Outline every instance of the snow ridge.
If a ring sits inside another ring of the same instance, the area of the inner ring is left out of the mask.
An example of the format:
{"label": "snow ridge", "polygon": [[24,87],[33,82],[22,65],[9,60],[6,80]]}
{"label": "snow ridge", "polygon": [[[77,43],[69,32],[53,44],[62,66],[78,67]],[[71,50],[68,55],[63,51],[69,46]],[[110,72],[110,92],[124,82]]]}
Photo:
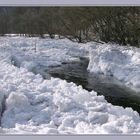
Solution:
{"label": "snow ridge", "polygon": [[106,75],[113,76],[126,85],[132,88],[137,91],[140,91],[140,50],[137,48],[131,47],[121,46],[110,44],[102,44],[104,45],[92,46],[90,48],[90,54],[89,58],[90,58],[88,69],[91,72],[98,73],[102,73]]}

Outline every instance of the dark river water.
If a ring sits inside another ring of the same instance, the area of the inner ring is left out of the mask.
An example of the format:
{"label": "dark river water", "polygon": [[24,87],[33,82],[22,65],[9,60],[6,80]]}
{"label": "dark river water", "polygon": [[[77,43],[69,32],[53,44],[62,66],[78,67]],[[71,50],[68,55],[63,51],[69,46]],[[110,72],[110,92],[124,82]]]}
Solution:
{"label": "dark river water", "polygon": [[85,89],[89,91],[93,90],[97,92],[99,96],[100,95],[104,95],[106,100],[114,105],[117,105],[125,107],[132,107],[134,111],[135,110],[140,113],[140,97],[137,96],[136,93],[127,87],[125,86],[114,78],[112,77],[106,76],[99,74],[94,74],[90,73],[87,71],[87,67],[89,62],[88,59],[84,58],[81,58],[80,61],[76,62],[67,63],[63,63],[61,66],[51,67],[50,68],[45,70],[46,73],[48,73],[53,77],[55,77],[67,80],[67,82],[73,82],[78,85],[80,85]]}

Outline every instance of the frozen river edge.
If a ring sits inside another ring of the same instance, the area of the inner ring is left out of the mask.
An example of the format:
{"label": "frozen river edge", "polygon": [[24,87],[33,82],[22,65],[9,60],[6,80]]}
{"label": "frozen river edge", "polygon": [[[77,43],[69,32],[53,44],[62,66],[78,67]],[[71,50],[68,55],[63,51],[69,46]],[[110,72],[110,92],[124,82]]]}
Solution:
{"label": "frozen river edge", "polygon": [[[140,118],[138,113],[129,108],[124,109],[123,107],[114,106],[109,103],[105,100],[103,96],[97,96],[97,93],[93,91],[89,92],[85,90],[80,86],[77,86],[73,83],[68,83],[64,80],[61,80],[56,78],[52,78],[49,80],[45,80],[39,75],[34,75],[31,71],[37,66],[41,65],[45,66],[58,65],[62,62],[67,62],[77,60],[81,56],[88,56],[88,46],[84,45],[80,47],[79,44],[70,42],[66,39],[60,40],[47,40],[23,38],[18,37],[14,38],[10,38],[1,38],[0,57],[0,62],[1,66],[0,73],[0,83],[1,81],[0,89],[0,93],[1,108],[4,100],[5,107],[1,117],[1,133],[15,134],[31,134],[35,133],[40,134],[105,134],[120,133],[127,134],[125,133],[133,134],[140,133]],[[37,42],[37,51],[34,51],[34,45],[33,45],[36,40]],[[13,58],[19,67],[19,68],[13,66]]]}

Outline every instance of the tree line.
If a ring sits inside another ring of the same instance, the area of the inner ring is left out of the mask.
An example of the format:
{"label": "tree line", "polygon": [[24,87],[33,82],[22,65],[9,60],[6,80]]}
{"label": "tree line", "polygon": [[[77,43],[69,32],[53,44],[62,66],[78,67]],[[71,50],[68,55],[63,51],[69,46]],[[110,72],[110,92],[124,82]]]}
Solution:
{"label": "tree line", "polygon": [[94,41],[112,42],[122,44],[120,45],[125,45],[129,44],[135,46],[140,46],[140,7],[0,7],[0,35],[3,35],[12,33],[19,34],[27,36],[36,36],[45,37],[44,34],[48,34],[50,38],[54,38],[56,34],[60,37],[64,37],[68,38],[73,41],[81,42]]}

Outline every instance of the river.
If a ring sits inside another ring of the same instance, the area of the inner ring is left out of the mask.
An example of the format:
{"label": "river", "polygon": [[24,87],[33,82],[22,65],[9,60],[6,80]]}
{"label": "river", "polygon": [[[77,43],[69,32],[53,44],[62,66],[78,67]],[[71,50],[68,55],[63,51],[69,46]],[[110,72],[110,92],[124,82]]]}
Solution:
{"label": "river", "polygon": [[135,110],[140,113],[140,97],[138,97],[134,91],[124,85],[116,79],[114,77],[102,75],[103,74],[94,74],[87,71],[87,67],[89,62],[87,58],[81,58],[80,61],[68,63],[63,63],[63,64],[59,66],[51,67],[47,68],[43,74],[44,78],[45,77],[45,73],[48,74],[48,73],[53,77],[64,79],[68,82],[73,82],[77,85],[80,85],[85,89],[89,91],[95,90],[98,94],[99,95],[104,95],[105,98],[108,102],[114,104],[112,105],[116,105],[126,107],[132,107],[134,111]]}

